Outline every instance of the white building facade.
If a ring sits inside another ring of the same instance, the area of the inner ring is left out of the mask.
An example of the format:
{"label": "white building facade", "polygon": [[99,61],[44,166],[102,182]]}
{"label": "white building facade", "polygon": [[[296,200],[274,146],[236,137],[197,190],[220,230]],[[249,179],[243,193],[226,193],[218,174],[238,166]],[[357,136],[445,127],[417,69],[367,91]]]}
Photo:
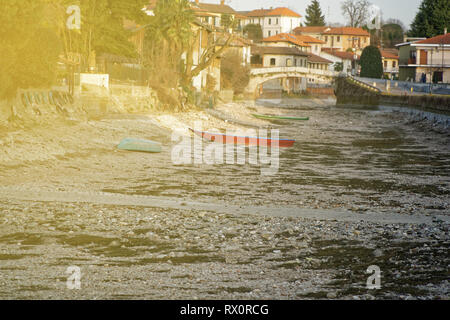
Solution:
{"label": "white building facade", "polygon": [[293,30],[301,25],[301,20],[302,16],[295,12],[287,8],[277,8],[275,9],[269,9],[255,10],[247,13],[243,13],[247,18],[243,20],[243,25],[254,24],[260,24],[263,32],[263,37],[265,38],[277,35],[283,33],[291,33]]}

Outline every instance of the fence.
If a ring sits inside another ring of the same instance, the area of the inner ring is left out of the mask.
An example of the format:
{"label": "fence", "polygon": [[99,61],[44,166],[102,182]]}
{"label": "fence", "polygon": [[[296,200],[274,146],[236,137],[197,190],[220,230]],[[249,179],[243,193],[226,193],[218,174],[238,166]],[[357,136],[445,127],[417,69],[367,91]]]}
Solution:
{"label": "fence", "polygon": [[425,93],[430,94],[430,92],[434,94],[450,95],[450,84],[431,84],[417,83],[402,81],[387,80],[370,78],[354,77],[356,79],[363,82],[370,84],[376,83],[378,88],[385,88],[388,81],[390,81],[390,85],[391,89],[396,89],[401,90],[407,92],[411,92],[411,87],[413,90],[413,92],[420,93]]}

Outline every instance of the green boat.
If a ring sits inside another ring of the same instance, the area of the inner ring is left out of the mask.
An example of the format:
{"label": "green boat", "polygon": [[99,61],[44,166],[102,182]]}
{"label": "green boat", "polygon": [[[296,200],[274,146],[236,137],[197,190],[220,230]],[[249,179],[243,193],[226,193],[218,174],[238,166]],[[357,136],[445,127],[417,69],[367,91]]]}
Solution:
{"label": "green boat", "polygon": [[154,153],[158,153],[162,152],[162,147],[160,143],[148,140],[141,139],[127,138],[126,138],[118,145],[118,149],[121,150],[131,151],[138,152]]}
{"label": "green boat", "polygon": [[267,120],[289,120],[304,121],[308,121],[309,119],[309,117],[294,117],[282,116],[278,116],[264,115],[252,114],[255,118]]}

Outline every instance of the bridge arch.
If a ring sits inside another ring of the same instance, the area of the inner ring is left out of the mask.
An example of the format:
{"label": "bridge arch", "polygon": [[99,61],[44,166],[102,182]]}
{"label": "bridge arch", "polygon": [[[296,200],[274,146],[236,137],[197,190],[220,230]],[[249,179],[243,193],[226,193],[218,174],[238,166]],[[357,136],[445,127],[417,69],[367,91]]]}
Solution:
{"label": "bridge arch", "polygon": [[283,91],[290,93],[292,92],[296,93],[301,92],[306,90],[307,82],[308,81],[306,77],[301,75],[298,75],[294,77],[292,76],[287,77],[286,75],[280,74],[279,75],[275,75],[268,77],[264,79],[260,79],[256,85],[254,94],[255,98],[260,97],[263,93],[265,83],[266,84],[274,81],[279,80],[280,84],[279,88]]}
{"label": "bridge arch", "polygon": [[336,72],[327,70],[312,69],[301,67],[271,67],[269,68],[262,68],[252,69],[249,84],[247,85],[246,92],[253,95],[256,98],[259,94],[259,90],[261,85],[269,81],[279,79],[302,78],[304,82],[305,90],[309,79],[313,79],[316,82],[330,83],[337,74]]}

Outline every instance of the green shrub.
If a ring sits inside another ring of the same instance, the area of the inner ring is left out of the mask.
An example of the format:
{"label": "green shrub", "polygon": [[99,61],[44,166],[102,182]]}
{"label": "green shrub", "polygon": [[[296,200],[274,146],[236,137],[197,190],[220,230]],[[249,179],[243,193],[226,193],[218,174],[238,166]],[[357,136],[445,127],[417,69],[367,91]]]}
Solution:
{"label": "green shrub", "polygon": [[380,51],[377,47],[373,46],[369,46],[364,49],[362,53],[360,62],[361,66],[361,77],[374,78],[380,79],[383,75],[384,69],[383,71],[382,57]]}

